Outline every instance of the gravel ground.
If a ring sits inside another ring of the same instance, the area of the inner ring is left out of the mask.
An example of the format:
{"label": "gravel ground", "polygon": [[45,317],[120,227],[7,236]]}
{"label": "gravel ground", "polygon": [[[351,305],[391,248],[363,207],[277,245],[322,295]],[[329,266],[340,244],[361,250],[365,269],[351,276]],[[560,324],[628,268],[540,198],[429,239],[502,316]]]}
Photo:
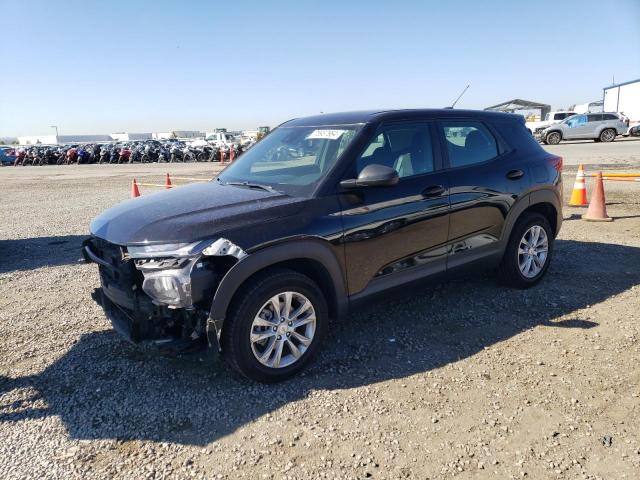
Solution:
{"label": "gravel ground", "polygon": [[[281,385],[255,385],[236,376],[216,355],[204,353],[172,358],[128,345],[114,333],[90,295],[99,282],[95,266],[78,263],[79,247],[91,218],[110,205],[128,197],[132,175],[145,182],[161,182],[166,165],[137,166],[26,167],[1,169],[0,296],[0,479],[29,478],[193,478],[533,478],[638,479],[640,471],[640,184],[606,183],[609,213],[617,219],[611,223],[585,223],[577,216],[585,210],[568,207],[548,277],[536,288],[522,292],[501,287],[489,275],[450,282],[372,307],[333,327],[321,356],[302,376]],[[212,172],[212,164],[170,165],[172,176],[203,176]],[[622,156],[613,162],[640,169],[638,159]],[[565,195],[569,195],[576,170],[565,171]]]}

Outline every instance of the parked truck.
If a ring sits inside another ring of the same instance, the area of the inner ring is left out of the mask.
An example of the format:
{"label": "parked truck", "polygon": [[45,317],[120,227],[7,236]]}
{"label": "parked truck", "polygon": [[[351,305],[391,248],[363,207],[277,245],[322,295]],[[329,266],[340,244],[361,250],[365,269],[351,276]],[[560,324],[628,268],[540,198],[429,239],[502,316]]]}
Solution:
{"label": "parked truck", "polygon": [[640,125],[640,78],[632,81],[612,85],[604,88],[604,111],[611,112],[617,112],[625,116],[628,120],[628,124],[627,135],[635,127]]}

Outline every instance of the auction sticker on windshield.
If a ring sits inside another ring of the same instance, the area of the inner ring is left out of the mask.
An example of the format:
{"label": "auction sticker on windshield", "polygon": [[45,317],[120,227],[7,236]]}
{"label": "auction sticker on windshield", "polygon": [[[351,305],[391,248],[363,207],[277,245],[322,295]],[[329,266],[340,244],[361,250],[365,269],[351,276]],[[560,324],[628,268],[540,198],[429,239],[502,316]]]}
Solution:
{"label": "auction sticker on windshield", "polygon": [[324,139],[335,140],[339,138],[346,130],[329,129],[317,129],[307,136],[306,139]]}

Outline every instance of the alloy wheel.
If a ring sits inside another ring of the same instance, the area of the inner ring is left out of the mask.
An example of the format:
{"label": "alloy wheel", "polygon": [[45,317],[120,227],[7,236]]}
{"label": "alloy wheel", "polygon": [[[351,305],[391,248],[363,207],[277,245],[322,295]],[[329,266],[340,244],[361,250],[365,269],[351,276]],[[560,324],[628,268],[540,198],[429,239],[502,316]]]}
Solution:
{"label": "alloy wheel", "polygon": [[518,256],[518,263],[521,274],[525,277],[530,279],[536,277],[543,269],[547,259],[549,247],[548,242],[548,237],[546,231],[540,225],[533,225],[526,231],[520,241],[517,254]]}
{"label": "alloy wheel", "polygon": [[256,359],[263,365],[270,368],[281,368],[291,365],[299,360],[304,354],[312,343],[316,329],[316,313],[311,301],[305,296],[297,292],[286,291],[273,296],[262,306],[255,317],[251,326],[250,339],[252,351]]}
{"label": "alloy wheel", "polygon": [[615,136],[612,130],[608,129],[606,130],[604,130],[601,135],[601,140],[605,142],[609,142],[613,140],[614,136]]}

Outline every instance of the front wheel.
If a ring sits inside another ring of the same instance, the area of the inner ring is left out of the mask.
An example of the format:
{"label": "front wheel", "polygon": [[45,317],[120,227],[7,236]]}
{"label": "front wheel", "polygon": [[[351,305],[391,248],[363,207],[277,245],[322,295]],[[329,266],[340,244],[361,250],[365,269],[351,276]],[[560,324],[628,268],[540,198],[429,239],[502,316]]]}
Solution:
{"label": "front wheel", "polygon": [[230,307],[230,314],[225,321],[222,337],[222,345],[223,355],[238,372],[253,380],[268,383],[278,382],[292,377],[304,368],[318,351],[326,332],[328,321],[328,311],[325,299],[321,291],[312,279],[293,270],[277,269],[258,275],[239,291]]}
{"label": "front wheel", "polygon": [[550,132],[546,137],[546,143],[551,145],[555,145],[559,144],[561,140],[561,136],[559,132]]}
{"label": "front wheel", "polygon": [[554,236],[549,222],[543,215],[536,213],[526,213],[518,221],[513,229],[501,263],[498,269],[499,278],[506,285],[521,288],[528,288],[539,282],[547,271],[550,262],[554,244]]}
{"label": "front wheel", "polygon": [[612,129],[606,129],[601,132],[601,133],[599,137],[600,141],[603,142],[613,142],[616,136],[616,131]]}

